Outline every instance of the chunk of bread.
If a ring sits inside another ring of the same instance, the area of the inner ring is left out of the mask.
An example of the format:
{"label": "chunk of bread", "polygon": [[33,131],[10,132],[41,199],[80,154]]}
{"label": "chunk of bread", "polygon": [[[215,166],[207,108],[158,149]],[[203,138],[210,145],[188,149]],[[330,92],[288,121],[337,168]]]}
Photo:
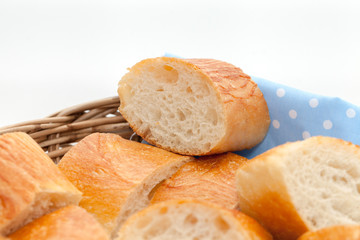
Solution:
{"label": "chunk of bread", "polygon": [[262,93],[255,82],[239,68],[222,61],[210,59],[184,59],[164,57],[142,60],[130,69],[130,71],[119,81],[118,92],[121,104],[119,110],[129,123],[136,133],[150,143],[170,151],[186,155],[206,155],[250,148],[262,141],[266,134],[270,123],[268,108]]}
{"label": "chunk of bread", "polygon": [[173,176],[166,180],[157,188],[151,201],[152,204],[173,199],[195,199],[205,201],[216,204],[229,209],[234,209],[238,203],[238,199],[235,184],[235,173],[238,168],[247,161],[247,159],[236,154],[232,153],[225,153],[216,155],[203,156],[193,161],[184,164]]}
{"label": "chunk of bread", "polygon": [[89,213],[80,207],[76,206],[68,206],[44,216],[28,224],[9,236],[8,236],[10,240],[49,240],[47,239],[56,240],[108,240],[110,239],[102,225]]}
{"label": "chunk of bread", "polygon": [[298,240],[359,240],[360,238],[360,225],[337,225],[339,226],[334,226],[325,228],[315,231],[311,231],[307,232],[301,236]]}
{"label": "chunk of bread", "polygon": [[276,147],[253,159],[239,169],[236,176],[241,210],[259,221],[273,234],[276,239],[295,239],[307,231],[312,231],[335,225],[350,224],[360,224],[360,213],[359,209],[360,197],[360,147],[336,138],[318,136],[302,141],[289,143]]}
{"label": "chunk of bread", "polygon": [[78,204],[81,198],[81,194],[62,173],[36,142],[26,133],[11,133],[0,135],[0,234],[7,235],[36,218],[40,217],[59,208],[72,204]]}
{"label": "chunk of bread", "polygon": [[230,211],[209,203],[191,200],[172,200],[152,205],[130,217],[124,224],[119,232],[117,240],[131,240],[135,239],[140,240],[150,239],[155,240],[182,239],[192,239],[201,240],[214,239],[249,240],[272,239],[271,235],[254,220],[246,215],[234,210]]}
{"label": "chunk of bread", "polygon": [[163,180],[171,176],[182,164],[193,159],[192,157],[178,155],[152,146],[132,141],[126,140],[115,134],[106,134],[94,133],[83,139],[66,154],[61,160],[58,166],[70,180],[83,192],[84,196],[79,205],[94,215],[113,237],[119,227],[125,219],[133,213],[147,206],[150,200],[149,195],[154,186]]}

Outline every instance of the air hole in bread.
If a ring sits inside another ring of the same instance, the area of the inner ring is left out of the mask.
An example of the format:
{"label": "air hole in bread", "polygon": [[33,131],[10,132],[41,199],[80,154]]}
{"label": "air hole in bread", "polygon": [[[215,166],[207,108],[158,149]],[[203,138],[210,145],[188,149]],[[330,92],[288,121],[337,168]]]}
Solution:
{"label": "air hole in bread", "polygon": [[186,90],[187,93],[192,93],[193,92],[191,87],[187,87]]}
{"label": "air hole in bread", "polygon": [[190,137],[194,134],[193,133],[192,129],[188,129],[186,132],[186,136],[189,137]]}
{"label": "air hole in bread", "polygon": [[183,121],[187,118],[186,117],[184,113],[181,109],[177,109],[177,118],[179,121]]}
{"label": "air hole in bread", "polygon": [[312,226],[316,228],[318,224],[317,225],[317,221],[313,218],[310,218],[309,221],[311,222]]}
{"label": "air hole in bread", "polygon": [[213,125],[217,125],[218,121],[218,117],[215,109],[213,108],[209,108],[206,114],[206,115],[210,120],[211,118],[211,121]]}
{"label": "air hole in bread", "polygon": [[315,162],[319,162],[320,160],[321,159],[317,156],[313,156],[313,161]]}
{"label": "air hole in bread", "polygon": [[360,184],[356,184],[356,188],[358,193],[360,194]]}
{"label": "air hole in bread", "polygon": [[163,88],[159,88],[155,91],[162,92],[165,90]]}
{"label": "air hole in bread", "polygon": [[336,176],[336,175],[332,177],[332,180],[337,183],[342,184],[347,184],[348,182],[348,180],[344,177],[340,176]]}
{"label": "air hole in bread", "polygon": [[154,237],[162,235],[170,226],[171,224],[171,220],[166,218],[161,218],[163,219],[159,219],[159,221],[153,223],[149,228],[144,234],[144,238],[142,239],[153,239]]}
{"label": "air hole in bread", "polygon": [[225,220],[224,219],[222,216],[218,216],[215,220],[214,225],[215,223],[215,225],[218,229],[219,230],[224,233],[226,233],[230,228],[229,223]]}
{"label": "air hole in bread", "polygon": [[325,192],[321,192],[321,196],[323,199],[327,199],[331,196],[329,194]]}
{"label": "air hole in bread", "polygon": [[184,224],[186,224],[195,225],[198,221],[197,217],[192,214],[188,214],[184,220]]}
{"label": "air hole in bread", "polygon": [[162,207],[161,209],[160,207],[159,213],[162,214],[166,214],[168,212],[168,208],[166,207]]}
{"label": "air hole in bread", "polygon": [[168,65],[164,65],[163,68],[159,68],[154,70],[153,73],[160,83],[161,82],[169,84],[174,84],[178,81],[179,75],[177,70],[172,67]]}

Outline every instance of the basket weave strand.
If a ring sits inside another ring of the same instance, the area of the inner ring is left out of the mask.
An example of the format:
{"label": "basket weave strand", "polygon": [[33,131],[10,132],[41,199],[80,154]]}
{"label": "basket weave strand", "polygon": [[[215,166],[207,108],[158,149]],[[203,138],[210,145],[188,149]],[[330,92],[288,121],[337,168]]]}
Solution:
{"label": "basket weave strand", "polygon": [[115,133],[125,138],[137,141],[142,141],[138,135],[133,136],[134,132],[126,121],[117,110],[120,104],[119,98],[116,96],[86,103],[67,108],[42,119],[32,120],[0,128],[0,134],[12,132],[24,132],[30,135],[56,163],[60,160],[65,153],[75,144],[85,137],[95,132],[108,133]]}

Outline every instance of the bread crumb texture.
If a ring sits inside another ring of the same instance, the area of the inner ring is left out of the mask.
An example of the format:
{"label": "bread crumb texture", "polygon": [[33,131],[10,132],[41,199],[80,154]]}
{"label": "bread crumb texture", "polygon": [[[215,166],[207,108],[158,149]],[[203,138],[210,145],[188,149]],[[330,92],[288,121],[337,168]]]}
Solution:
{"label": "bread crumb texture", "polygon": [[130,218],[120,230],[117,240],[144,239],[162,240],[169,239],[197,239],[195,240],[216,239],[272,239],[270,235],[258,224],[250,218],[240,213],[237,214],[232,212],[204,202],[185,200],[174,200],[153,205],[134,215]]}
{"label": "bread crumb texture", "polygon": [[[222,152],[229,150],[236,150],[255,145],[262,140],[270,123],[266,104],[260,91],[252,80],[238,68],[230,64],[216,60],[208,59],[180,59],[163,57],[143,60],[132,67],[119,83],[118,91],[121,102],[119,110],[138,134],[151,143],[171,151],[187,155],[202,155],[207,154],[212,150]],[[237,133],[237,143],[232,142],[227,144],[228,149],[214,149],[219,144],[233,138],[232,132]],[[246,135],[249,130],[259,132],[250,137]],[[239,115],[242,119],[234,119],[234,123],[229,119]],[[257,102],[257,109],[250,106],[253,102]],[[237,146],[233,149],[234,145],[242,143],[241,147]],[[244,137],[249,143],[242,142]]]}

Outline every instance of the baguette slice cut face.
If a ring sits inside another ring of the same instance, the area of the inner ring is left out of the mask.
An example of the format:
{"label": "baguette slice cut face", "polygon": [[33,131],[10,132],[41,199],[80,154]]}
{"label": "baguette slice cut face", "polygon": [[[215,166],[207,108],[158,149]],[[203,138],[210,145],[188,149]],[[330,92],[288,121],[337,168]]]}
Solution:
{"label": "baguette slice cut face", "polygon": [[119,110],[135,132],[150,143],[167,150],[186,155],[205,155],[240,150],[253,147],[265,138],[270,122],[268,108],[262,93],[255,82],[239,68],[228,63],[212,59],[184,59],[164,57],[143,60],[135,65],[120,80],[118,87],[118,92],[121,104]]}
{"label": "baguette slice cut face", "polygon": [[119,232],[117,240],[131,240],[135,239],[142,240],[149,239],[156,240],[179,239],[195,239],[199,240],[216,239],[249,240],[272,239],[271,235],[253,219],[235,210],[231,211],[212,204],[200,201],[190,200],[171,200],[152,205],[133,215],[125,222]]}
{"label": "baguette slice cut face", "polygon": [[351,143],[331,137],[316,136],[302,141],[289,143],[276,147],[258,156],[239,168],[236,177],[240,206],[240,210],[262,223],[277,239],[295,239],[307,231],[313,231],[330,226],[348,224],[360,224],[360,147]]}
{"label": "baguette slice cut face", "polygon": [[150,203],[149,194],[153,188],[160,182],[169,177],[184,163],[193,159],[192,157],[178,155],[149,145],[127,140],[115,134],[94,133],[83,139],[76,145],[63,157],[58,165],[63,172],[83,193],[83,198],[79,205],[94,215],[113,237],[119,227],[125,219],[135,212],[145,207]]}
{"label": "baguette slice cut face", "polygon": [[108,240],[110,239],[102,225],[89,213],[80,207],[76,206],[67,206],[44,216],[28,224],[9,236],[9,240],[49,240],[47,239],[55,240],[81,240],[85,239],[90,240]]}
{"label": "baguette slice cut face", "polygon": [[185,164],[171,177],[163,182],[156,190],[151,201],[151,204],[174,199],[194,199],[208,202],[219,205],[225,208],[233,209],[237,206],[238,202],[235,180],[235,174],[237,169],[242,165],[246,163],[247,159],[234,153],[225,153],[216,155],[202,156],[195,160]]}
{"label": "baguette slice cut face", "polygon": [[6,235],[11,233],[22,226],[33,220],[57,209],[72,204],[77,205],[81,198],[81,192],[70,182],[41,148],[30,136],[21,132],[16,133],[11,133],[0,135],[0,234]]}
{"label": "baguette slice cut face", "polygon": [[336,226],[328,227],[315,231],[311,231],[307,232],[301,236],[298,240],[355,240],[360,239],[360,225],[338,225]]}

